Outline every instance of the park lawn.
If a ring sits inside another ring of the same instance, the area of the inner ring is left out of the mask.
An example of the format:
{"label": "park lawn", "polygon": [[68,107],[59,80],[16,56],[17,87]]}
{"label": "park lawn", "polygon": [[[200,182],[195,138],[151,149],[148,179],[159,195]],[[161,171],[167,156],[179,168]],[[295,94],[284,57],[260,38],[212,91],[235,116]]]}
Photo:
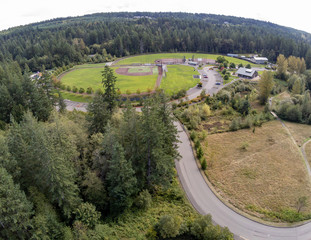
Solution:
{"label": "park lawn", "polygon": [[[61,79],[62,84],[72,87],[75,86],[79,89],[79,88],[83,88],[86,90],[89,86],[95,91],[98,89],[102,89],[102,77],[101,72],[105,68],[83,68],[79,69],[76,69],[65,74]],[[121,75],[114,73],[117,78],[116,87],[120,89],[121,93],[125,93],[128,89],[132,93],[136,92],[137,89],[139,89],[143,92],[149,89],[154,89],[157,78],[157,71],[155,71],[153,75],[141,76],[129,76]],[[112,68],[114,71],[118,68]]]}
{"label": "park lawn", "polygon": [[[280,122],[275,120],[264,124],[261,127],[257,127],[254,132],[250,129],[208,135],[206,139],[201,143],[207,160],[207,167],[206,174],[218,193],[225,199],[238,208],[248,213],[266,220],[279,221],[275,216],[280,213],[285,209],[290,209],[295,212],[295,208],[298,198],[305,196],[311,201],[311,186],[304,162],[298,149],[289,137],[285,129],[282,127]],[[302,211],[305,213],[311,213],[311,205],[309,205]]]}
{"label": "park lawn", "polygon": [[[126,58],[121,60],[116,63],[118,65],[144,64],[147,63],[154,64],[156,59],[160,59],[177,58],[181,59],[185,56],[187,59],[192,58],[193,54],[195,59],[196,58],[203,58],[216,60],[217,58],[218,57],[223,55],[210,54],[194,53],[160,53],[158,54],[140,55]],[[241,63],[245,66],[245,65],[250,64],[254,67],[256,66],[258,67],[263,66],[265,65],[259,65],[253,64],[247,61],[239,59],[226,56],[224,56],[230,63],[232,62],[236,64],[237,65]]]}
{"label": "park lawn", "polygon": [[166,93],[170,95],[176,93],[181,90],[183,89],[188,90],[193,87],[198,83],[200,82],[200,79],[195,79],[194,80],[193,75],[200,75],[196,69],[194,72],[194,67],[181,65],[169,65],[168,67],[167,65],[168,71],[166,74],[166,77],[163,77],[161,83],[160,88],[164,90]]}
{"label": "park lawn", "polygon": [[65,91],[61,91],[61,94],[63,98],[69,100],[77,102],[84,102],[88,103],[92,101],[92,96],[83,94],[79,94]]}

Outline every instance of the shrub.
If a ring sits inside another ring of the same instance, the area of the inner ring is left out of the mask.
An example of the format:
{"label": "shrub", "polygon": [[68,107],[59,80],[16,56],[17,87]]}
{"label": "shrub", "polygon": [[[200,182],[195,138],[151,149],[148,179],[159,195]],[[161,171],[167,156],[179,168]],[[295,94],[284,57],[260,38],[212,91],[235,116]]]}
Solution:
{"label": "shrub", "polygon": [[81,94],[85,92],[85,89],[84,88],[80,88],[79,90],[79,94],[80,92]]}
{"label": "shrub", "polygon": [[72,87],[72,92],[77,93],[78,92],[78,88],[75,86]]}
{"label": "shrub", "polygon": [[138,208],[143,209],[147,209],[151,206],[152,202],[152,198],[149,192],[147,191],[149,190],[143,190],[136,199],[135,204]]}
{"label": "shrub", "polygon": [[203,157],[201,160],[201,164],[202,170],[206,170],[207,167],[207,163],[206,158]]}
{"label": "shrub", "polygon": [[60,89],[65,90],[66,88],[66,86],[62,84],[60,85]]}
{"label": "shrub", "polygon": [[191,131],[190,136],[191,140],[194,141],[196,140],[197,136],[197,135],[195,131]]}
{"label": "shrub", "polygon": [[131,95],[131,91],[130,90],[126,90],[126,94],[129,95]]}
{"label": "shrub", "polygon": [[88,93],[86,94],[92,94],[93,92],[93,91],[92,87],[88,87],[86,92]]}
{"label": "shrub", "polygon": [[139,89],[137,89],[136,92],[136,94],[139,94],[137,95],[141,94],[141,90]]}
{"label": "shrub", "polygon": [[166,215],[161,217],[157,225],[156,226],[156,230],[160,237],[163,238],[172,238],[176,237],[179,233],[181,222],[180,218],[176,216],[175,216]]}
{"label": "shrub", "polygon": [[197,156],[200,160],[201,156],[202,158],[204,154],[202,147],[201,146],[197,148]]}
{"label": "shrub", "polygon": [[69,86],[67,86],[66,90],[69,91],[71,91],[71,87]]}
{"label": "shrub", "polygon": [[76,209],[75,214],[75,219],[82,222],[85,225],[91,228],[94,228],[97,223],[99,223],[99,221],[101,214],[100,212],[96,211],[96,207],[93,204],[89,203],[83,203]]}
{"label": "shrub", "polygon": [[225,75],[224,78],[224,80],[229,80],[229,76],[227,75]]}
{"label": "shrub", "polygon": [[201,144],[200,141],[196,139],[194,143],[195,143],[195,147],[196,151],[200,146],[201,148]]}

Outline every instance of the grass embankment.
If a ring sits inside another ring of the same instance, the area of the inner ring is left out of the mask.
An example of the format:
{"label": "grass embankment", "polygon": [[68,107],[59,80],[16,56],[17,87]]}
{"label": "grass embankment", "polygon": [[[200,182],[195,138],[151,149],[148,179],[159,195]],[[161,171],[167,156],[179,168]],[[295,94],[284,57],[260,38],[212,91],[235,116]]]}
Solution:
{"label": "grass embankment", "polygon": [[92,101],[92,96],[83,94],[78,94],[65,91],[60,91],[63,98],[66,99],[77,102],[83,102],[88,103]]}
{"label": "grass embankment", "polygon": [[286,131],[277,120],[263,124],[261,128],[256,128],[254,132],[250,129],[238,130],[240,131],[208,135],[206,139],[202,144],[207,160],[207,170],[205,171],[209,179],[221,196],[230,201],[230,203],[242,210],[266,220],[291,222],[302,220],[309,217],[311,212],[311,204],[307,205],[303,210],[304,216],[297,214],[296,204],[299,198],[304,196],[311,201],[311,184],[302,158],[297,148],[289,137]]}
{"label": "grass embankment", "polygon": [[[86,90],[89,86],[95,91],[98,89],[102,89],[102,76],[101,71],[103,71],[103,68],[91,67],[79,67],[65,74],[61,79],[62,84],[72,87],[75,86],[79,89],[79,88],[83,88]],[[147,91],[147,89],[154,89],[155,84],[157,79],[157,71],[155,70],[152,75],[142,76],[127,76],[114,73],[117,78],[116,86],[121,90],[121,93],[126,93],[124,92],[129,91],[134,94],[138,88],[142,92]],[[114,72],[117,68],[113,68]],[[150,68],[147,69],[150,70]]]}
{"label": "grass embankment", "polygon": [[172,66],[167,66],[168,70],[165,77],[162,78],[162,81],[160,86],[166,93],[172,95],[170,94],[176,93],[180,90],[184,89],[187,90],[194,86],[201,81],[199,80],[201,79],[195,79],[194,80],[193,75],[199,75],[198,71],[194,69],[194,68],[190,66],[179,65],[176,65]]}
{"label": "grass embankment", "polygon": [[[155,60],[160,59],[178,58],[181,59],[185,56],[187,59],[192,58],[193,55],[195,59],[199,58],[203,58],[216,60],[217,58],[218,57],[223,55],[210,54],[194,53],[161,53],[159,54],[142,55],[130,57],[121,60],[116,63],[118,65],[142,64],[147,63],[155,63]],[[261,67],[264,65],[258,65],[250,63],[250,62],[239,59],[226,56],[225,57],[227,61],[235,63],[237,65],[241,63],[245,66],[245,65],[250,64],[253,66]]]}

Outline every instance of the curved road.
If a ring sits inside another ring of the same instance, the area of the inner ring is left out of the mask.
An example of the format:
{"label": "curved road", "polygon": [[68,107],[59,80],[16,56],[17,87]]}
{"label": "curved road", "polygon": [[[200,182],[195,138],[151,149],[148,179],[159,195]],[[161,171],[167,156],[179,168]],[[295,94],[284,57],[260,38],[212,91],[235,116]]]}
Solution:
{"label": "curved road", "polygon": [[[180,161],[176,161],[176,167],[180,181],[185,191],[188,198],[197,211],[202,215],[211,214],[214,222],[224,227],[228,227],[232,233],[234,233],[236,239],[261,240],[267,239],[272,240],[311,240],[311,223],[296,227],[290,227],[284,228],[274,227],[262,224],[249,219],[239,214],[228,207],[224,203],[218,199],[209,187],[201,173],[196,163],[190,141],[180,122],[174,122],[179,132],[179,138],[180,142],[178,146],[181,157]],[[217,72],[205,69],[201,72],[208,73],[208,81],[202,84],[207,91],[211,95],[218,92],[223,86],[214,87],[217,76]],[[199,95],[202,89],[196,88],[188,90],[188,98],[191,99]],[[86,111],[85,105],[78,103],[79,107],[77,110]],[[74,105],[74,102],[67,102],[68,105],[72,104]],[[74,106],[68,106],[71,111],[74,107]]]}

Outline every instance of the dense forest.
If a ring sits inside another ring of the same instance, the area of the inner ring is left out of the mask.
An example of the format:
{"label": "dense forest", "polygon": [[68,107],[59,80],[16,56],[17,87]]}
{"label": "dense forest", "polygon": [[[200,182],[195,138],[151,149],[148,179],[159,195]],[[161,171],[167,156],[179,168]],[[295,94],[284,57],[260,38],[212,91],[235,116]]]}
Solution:
{"label": "dense forest", "polygon": [[133,13],[122,12],[118,13],[99,13],[80,17],[56,19],[14,28],[0,32],[0,61],[17,61],[23,69],[26,63],[32,71],[40,70],[43,64],[48,69],[74,63],[91,61],[96,62],[110,61],[113,57],[119,57],[136,54],[163,52],[184,52],[231,53],[257,53],[267,57],[272,61],[276,61],[277,56],[281,53],[287,57],[291,55],[304,58],[308,68],[311,68],[311,35],[305,32],[265,22],[249,19],[207,14],[171,13],[147,13],[141,12]]}

